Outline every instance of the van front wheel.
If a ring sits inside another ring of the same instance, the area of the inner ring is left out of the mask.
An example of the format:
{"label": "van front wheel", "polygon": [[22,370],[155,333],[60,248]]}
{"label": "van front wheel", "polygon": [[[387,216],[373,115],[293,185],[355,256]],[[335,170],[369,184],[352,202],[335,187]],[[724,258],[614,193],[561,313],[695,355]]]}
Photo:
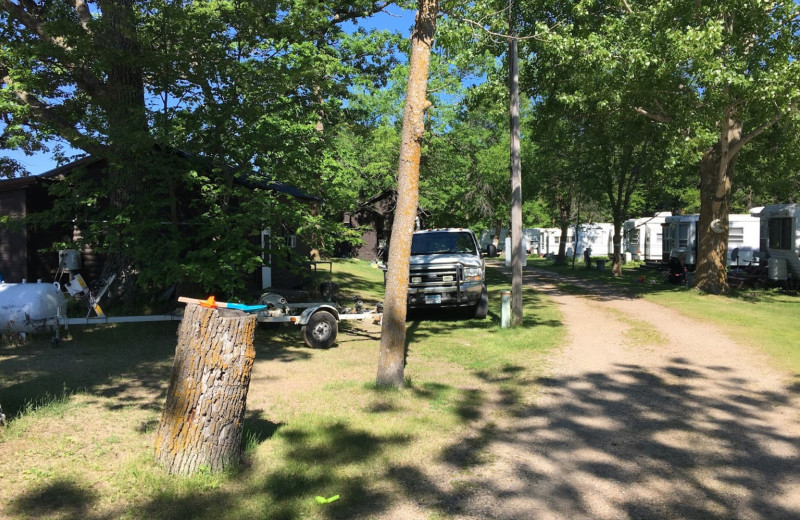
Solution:
{"label": "van front wheel", "polygon": [[473,318],[481,320],[486,318],[488,312],[489,306],[487,286],[486,288],[485,284],[482,288],[481,296],[476,304],[473,308]]}

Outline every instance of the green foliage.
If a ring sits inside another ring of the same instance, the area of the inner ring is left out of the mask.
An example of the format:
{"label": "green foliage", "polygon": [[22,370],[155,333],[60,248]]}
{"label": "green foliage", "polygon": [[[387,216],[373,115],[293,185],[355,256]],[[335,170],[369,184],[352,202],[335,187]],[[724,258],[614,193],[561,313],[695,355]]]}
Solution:
{"label": "green foliage", "polygon": [[[230,294],[241,290],[248,275],[260,264],[259,230],[300,233],[317,248],[330,250],[345,232],[333,217],[350,208],[357,193],[375,180],[369,176],[349,187],[349,182],[363,176],[352,156],[337,149],[344,135],[361,135],[371,116],[349,99],[386,84],[400,38],[385,31],[359,31],[346,35],[340,24],[368,16],[384,7],[372,1],[280,4],[276,2],[213,0],[183,3],[158,0],[120,5],[90,2],[90,15],[72,5],[47,2],[10,3],[0,8],[2,41],[0,61],[10,76],[0,93],[0,109],[5,117],[0,144],[32,151],[50,136],[59,136],[75,147],[107,161],[103,179],[79,171],[53,192],[60,197],[52,214],[53,222],[74,221],[82,232],[82,243],[103,254],[146,290],[187,282]],[[304,207],[266,190],[237,186],[238,178],[252,172],[265,182],[286,182],[325,200],[321,208]],[[176,158],[186,151],[200,162],[188,165]],[[273,260],[288,257],[273,244]]]}

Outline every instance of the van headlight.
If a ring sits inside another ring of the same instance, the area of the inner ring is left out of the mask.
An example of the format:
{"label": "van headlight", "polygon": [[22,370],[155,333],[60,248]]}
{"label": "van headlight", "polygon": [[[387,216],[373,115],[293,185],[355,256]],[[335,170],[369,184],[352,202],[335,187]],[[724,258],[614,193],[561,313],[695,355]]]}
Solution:
{"label": "van headlight", "polygon": [[463,273],[464,271],[464,281],[482,281],[482,269],[478,267],[465,267]]}

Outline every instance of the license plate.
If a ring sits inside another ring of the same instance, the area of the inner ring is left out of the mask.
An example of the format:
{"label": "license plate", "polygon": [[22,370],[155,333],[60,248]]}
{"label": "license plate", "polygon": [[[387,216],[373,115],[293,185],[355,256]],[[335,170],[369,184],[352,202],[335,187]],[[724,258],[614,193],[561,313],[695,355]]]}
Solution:
{"label": "license plate", "polygon": [[451,275],[445,275],[447,276],[443,276],[443,281],[446,282],[452,282],[454,279],[455,278]]}
{"label": "license plate", "polygon": [[437,294],[433,295],[425,295],[425,304],[441,304],[441,295]]}
{"label": "license plate", "polygon": [[422,280],[421,277],[412,277],[411,279],[411,283],[420,284]]}

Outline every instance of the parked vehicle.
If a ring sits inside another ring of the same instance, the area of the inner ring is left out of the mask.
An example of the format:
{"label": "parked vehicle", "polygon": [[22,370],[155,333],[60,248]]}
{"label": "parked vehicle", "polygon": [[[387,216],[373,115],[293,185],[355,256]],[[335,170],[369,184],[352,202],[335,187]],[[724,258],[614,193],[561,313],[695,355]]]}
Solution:
{"label": "parked vehicle", "polygon": [[577,231],[576,254],[581,256],[586,248],[591,248],[591,255],[605,257],[613,253],[613,225],[608,223],[585,223],[577,226]]}
{"label": "parked vehicle", "polygon": [[488,296],[485,277],[485,265],[478,241],[471,230],[459,228],[446,228],[418,231],[413,234],[411,249],[408,305],[410,309],[464,308],[469,311],[471,317],[482,319],[486,317],[488,310]]}
{"label": "parked vehicle", "polygon": [[[699,219],[699,214],[678,215],[665,218],[663,241],[664,262],[672,258],[676,258],[691,271],[697,263],[698,245],[699,240],[697,226]],[[728,250],[726,261],[728,266],[747,265],[757,261],[759,246],[759,231],[761,224],[758,216],[751,214],[729,214],[728,219]]]}
{"label": "parked vehicle", "polygon": [[668,217],[672,216],[671,212],[660,212],[651,217],[643,217],[626,220],[623,224],[623,239],[622,254],[629,253],[632,260],[641,261],[662,261],[663,233],[662,225]]}
{"label": "parked vehicle", "polygon": [[785,281],[789,279],[800,280],[800,206],[796,204],[779,204],[766,206],[759,211],[760,227],[760,250],[762,255],[766,260],[769,279],[773,281]]}
{"label": "parked vehicle", "polygon": [[697,234],[697,223],[699,219],[699,214],[691,214],[689,215],[674,215],[666,218],[662,228],[663,230],[663,262],[668,263],[672,257],[676,259],[683,265],[692,267],[696,264],[698,243]]}
{"label": "parked vehicle", "polygon": [[341,305],[336,301],[327,302],[289,303],[286,298],[276,293],[263,293],[256,307],[262,308],[254,309],[257,313],[257,322],[265,324],[292,324],[301,326],[301,334],[307,346],[314,348],[329,348],[334,342],[338,333],[338,322],[343,321],[370,321],[379,322],[382,317],[382,306],[380,305],[374,310],[365,308],[358,297],[353,298],[351,307]]}
{"label": "parked vehicle", "polygon": [[[558,254],[559,250],[562,233],[560,228],[543,228],[541,231],[540,248],[541,254],[554,256]],[[575,227],[571,225],[568,229],[565,247],[565,255],[569,257],[573,256],[575,244],[574,232]]]}

